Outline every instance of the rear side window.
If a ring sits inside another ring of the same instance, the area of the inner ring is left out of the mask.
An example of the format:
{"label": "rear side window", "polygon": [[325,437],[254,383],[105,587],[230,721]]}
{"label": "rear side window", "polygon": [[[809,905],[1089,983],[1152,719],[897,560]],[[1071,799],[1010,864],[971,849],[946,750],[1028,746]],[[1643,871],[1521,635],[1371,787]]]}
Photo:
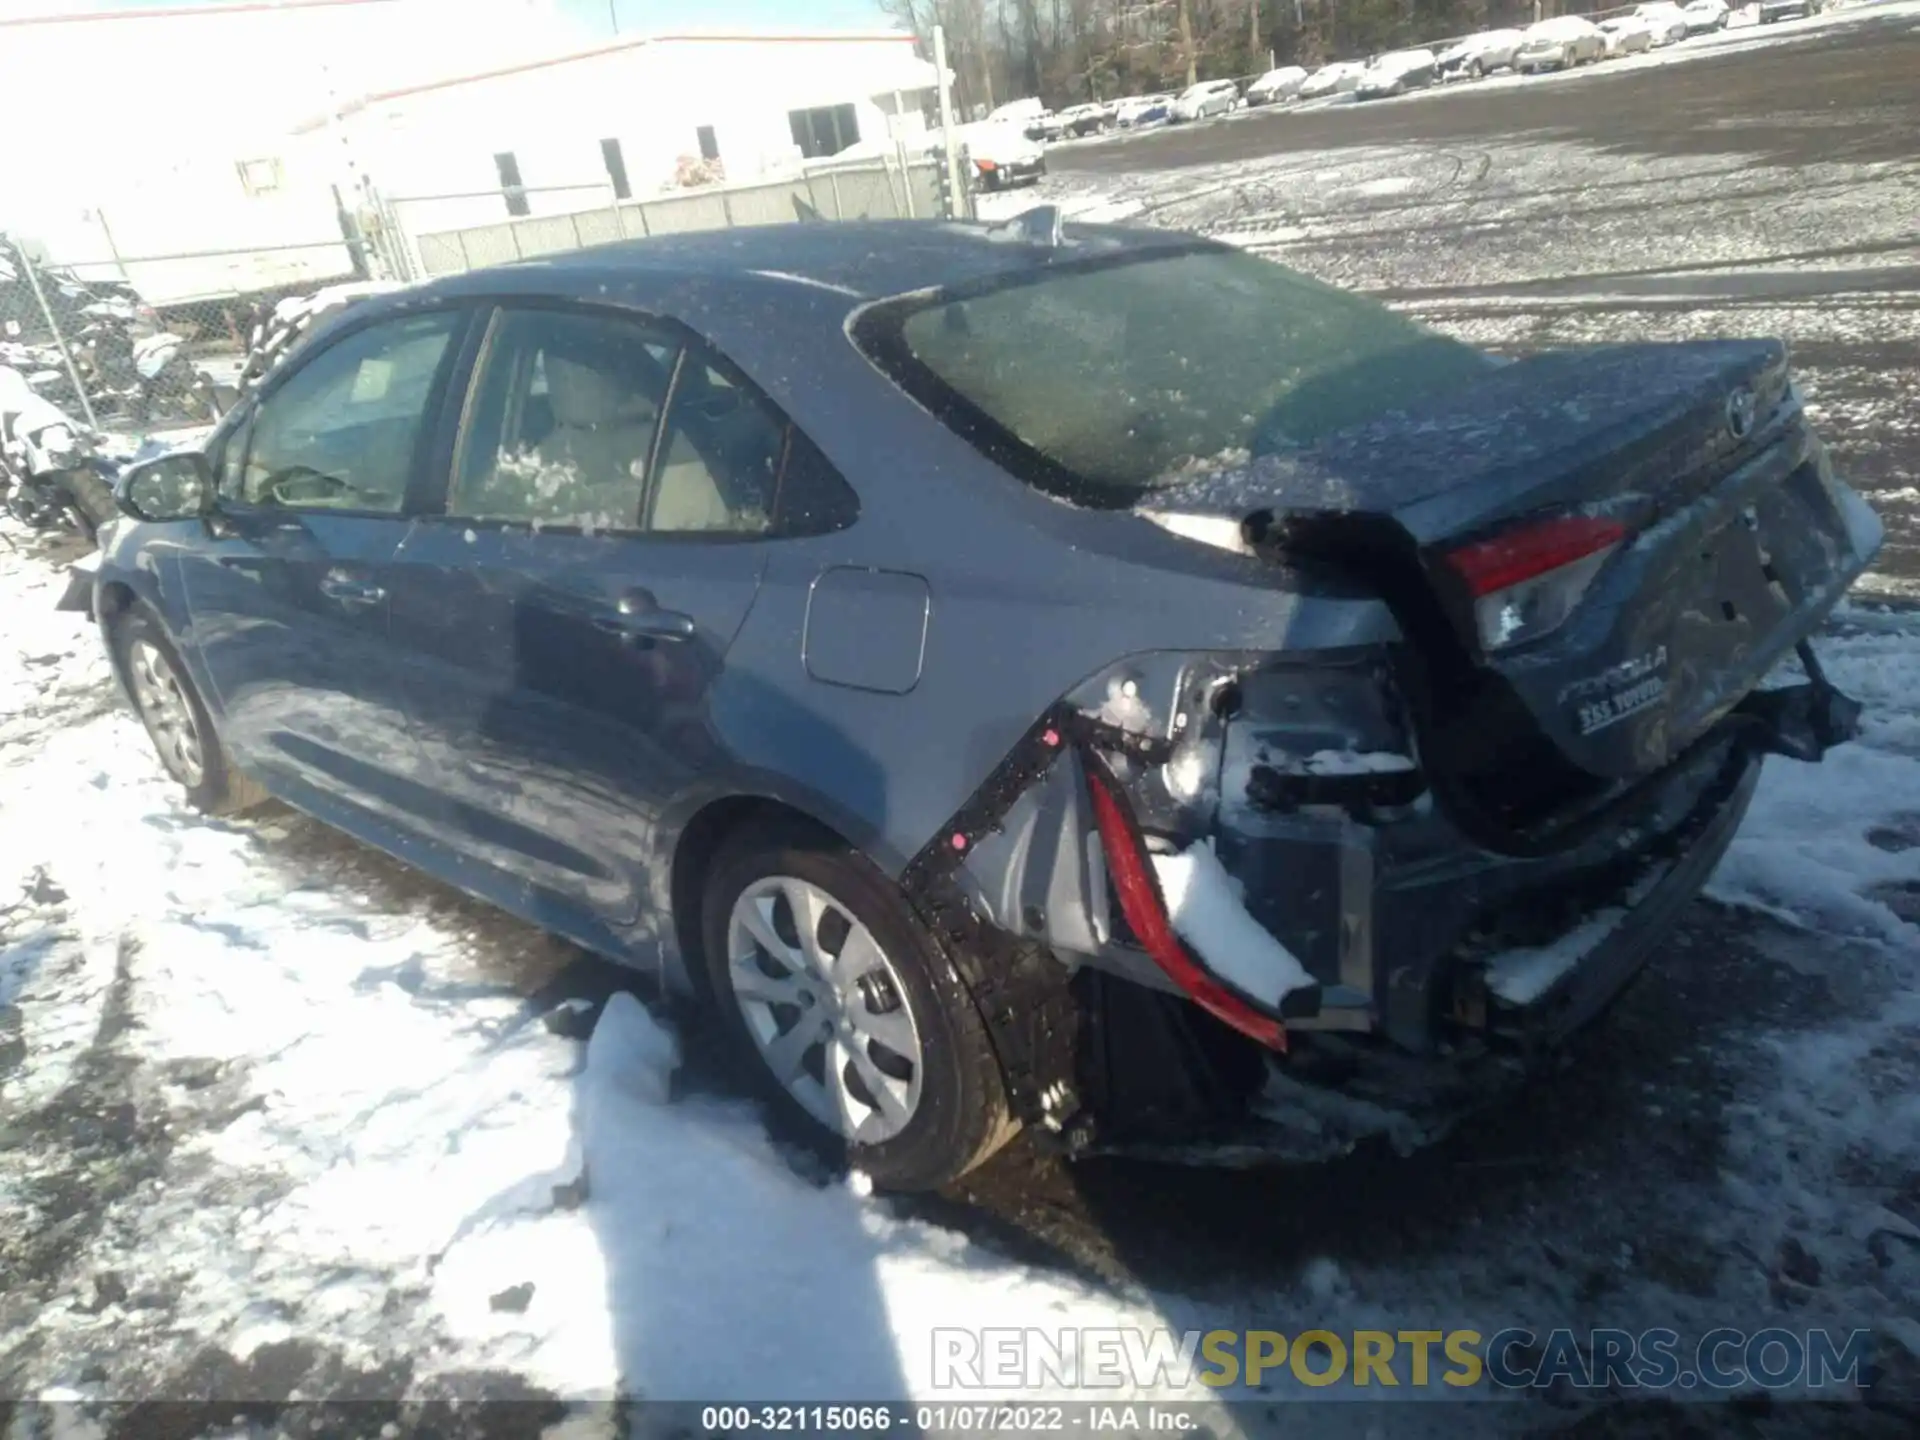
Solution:
{"label": "rear side window", "polygon": [[446,510],[453,517],[553,528],[729,538],[822,533],[851,524],[858,508],[845,482],[776,407],[722,357],[668,324],[597,315],[532,309],[501,311],[494,323],[470,398]]}
{"label": "rear side window", "polygon": [[855,335],[872,360],[963,437],[1030,482],[1077,504],[1124,508],[1201,470],[1245,463],[1251,456],[1303,445],[1429,392],[1464,383],[1491,363],[1474,350],[1408,322],[1375,302],[1336,290],[1262,259],[1208,247],[1036,268],[986,286],[884,303],[863,315]]}
{"label": "rear side window", "polygon": [[676,336],[627,321],[541,310],[502,311],[492,330],[471,399],[448,505],[448,512],[459,517],[596,531],[636,529],[656,437],[681,347]]}
{"label": "rear side window", "polygon": [[771,531],[788,428],[783,417],[707,353],[690,350],[676,383],[655,481],[648,494],[643,528],[652,533],[764,534]]}

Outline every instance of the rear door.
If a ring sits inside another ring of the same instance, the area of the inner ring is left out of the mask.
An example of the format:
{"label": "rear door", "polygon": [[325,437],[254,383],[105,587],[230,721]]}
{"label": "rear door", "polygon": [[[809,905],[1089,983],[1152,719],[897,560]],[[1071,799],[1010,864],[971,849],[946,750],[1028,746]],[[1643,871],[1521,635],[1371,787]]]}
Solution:
{"label": "rear door", "polygon": [[705,713],[709,689],[755,597],[773,529],[776,494],[788,445],[787,422],[724,362],[668,324],[587,311],[506,307],[495,312],[473,383],[453,476],[441,516],[421,519],[405,540],[394,598],[396,637],[416,658],[410,706],[455,798],[460,845],[519,884],[535,909],[557,902],[614,924],[635,921],[646,907],[645,861],[663,805],[724,766]]}
{"label": "rear door", "polygon": [[400,662],[390,644],[388,596],[392,562],[405,535],[466,318],[459,310],[437,310],[386,318],[353,330],[302,361],[265,391],[222,450],[220,505],[206,541],[179,551],[191,646],[222,715],[222,736],[243,764],[395,816],[412,816],[421,805],[421,756],[408,728]]}

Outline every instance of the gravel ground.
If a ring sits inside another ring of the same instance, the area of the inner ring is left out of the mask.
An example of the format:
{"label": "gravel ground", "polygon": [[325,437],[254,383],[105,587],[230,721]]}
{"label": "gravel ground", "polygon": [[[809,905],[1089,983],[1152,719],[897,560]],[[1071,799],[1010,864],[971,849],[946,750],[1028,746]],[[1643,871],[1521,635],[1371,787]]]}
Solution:
{"label": "gravel ground", "polygon": [[[1338,1164],[1245,1174],[1102,1161],[1066,1168],[1020,1143],[954,1192],[893,1210],[961,1232],[985,1252],[1209,1326],[1478,1325],[1872,1326],[1878,1334],[1868,1404],[1702,1407],[1548,1394],[1519,1423],[1577,1434],[1912,1435],[1920,1421],[1920,986],[1920,706],[1920,629],[1899,602],[1920,582],[1920,29],[1905,8],[1738,42],[1680,64],[1628,62],[1586,75],[1318,111],[1251,115],[1133,139],[1059,147],[1046,185],[1018,197],[1203,230],[1398,304],[1493,348],[1760,331],[1786,334],[1836,455],[1888,518],[1891,543],[1866,592],[1891,604],[1853,610],[1828,644],[1837,676],[1876,707],[1870,742],[1818,772],[1780,766],[1740,848],[1663,957],[1570,1055],[1557,1078],[1416,1157],[1364,1152]],[[215,1402],[190,1416],[116,1411],[87,1433],[197,1435],[245,1398],[245,1428],[272,1430],[289,1395],[375,1397],[360,1418],[480,1434],[535,1427],[563,1414],[567,1388],[512,1352],[441,1335],[434,1355],[344,1341],[345,1324],[301,1309],[224,1325],[188,1316],[132,1238],[154,1197],[183,1187],[221,1223],[270,1211],[282,1186],[268,1174],[212,1171],[198,1144],[262,1103],[238,1072],[144,1059],[137,991],[152,962],[133,949],[85,950],[97,928],[51,874],[26,871],[23,902],[0,916],[0,1202],[29,1222],[0,1227],[0,1397],[110,1380],[112,1394]],[[603,965],[289,814],[234,840],[364,917],[404,917],[448,939],[422,996],[457,1024],[472,993],[541,1013],[570,996],[598,1001],[623,980]],[[0,762],[24,773],[56,736],[112,708],[98,672],[64,668],[22,640],[21,684],[0,724]],[[93,995],[86,1031],[41,1053],[34,1005],[85,981]],[[376,1273],[366,1294],[404,1318],[421,1299],[408,1285]],[[449,1404],[480,1395],[524,1402],[484,1424]],[[0,1432],[43,1423],[0,1401]],[[725,1092],[727,1080],[695,1071],[693,1085]]]}

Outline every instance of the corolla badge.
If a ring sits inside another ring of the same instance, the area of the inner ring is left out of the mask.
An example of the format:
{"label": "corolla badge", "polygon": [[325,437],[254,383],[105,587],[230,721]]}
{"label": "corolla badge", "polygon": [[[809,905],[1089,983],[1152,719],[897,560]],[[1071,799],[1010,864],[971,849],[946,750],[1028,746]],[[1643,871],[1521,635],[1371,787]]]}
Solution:
{"label": "corolla badge", "polygon": [[1744,440],[1753,428],[1756,417],[1757,398],[1751,387],[1741,386],[1730,392],[1726,402],[1725,421],[1728,432],[1736,440]]}

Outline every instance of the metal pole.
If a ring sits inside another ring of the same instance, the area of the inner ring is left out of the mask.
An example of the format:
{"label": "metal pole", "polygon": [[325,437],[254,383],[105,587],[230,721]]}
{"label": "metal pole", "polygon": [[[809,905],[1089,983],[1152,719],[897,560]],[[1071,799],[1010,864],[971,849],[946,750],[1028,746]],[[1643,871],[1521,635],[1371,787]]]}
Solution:
{"label": "metal pole", "polygon": [[893,123],[895,146],[901,169],[906,218],[918,218],[912,196],[912,185],[908,155],[904,138],[904,102],[902,92],[896,89],[893,93],[894,106]]}
{"label": "metal pole", "polygon": [[130,277],[109,225],[104,209],[95,208],[94,213],[110,253],[119,271],[122,282],[130,283]]}
{"label": "metal pole", "polygon": [[933,31],[933,44],[938,86],[940,118],[943,136],[944,160],[947,171],[949,204],[957,212],[947,218],[958,218],[964,200],[959,163],[957,137],[954,130],[951,92],[948,78],[947,55],[944,27],[936,24]]}
{"label": "metal pole", "polygon": [[71,353],[43,289],[35,265],[22,245],[16,245],[15,250],[25,271],[74,387],[89,428],[98,429],[98,421]]}
{"label": "metal pole", "polygon": [[617,0],[608,0],[608,6],[611,30],[616,37],[619,32],[619,25],[617,13]]}

